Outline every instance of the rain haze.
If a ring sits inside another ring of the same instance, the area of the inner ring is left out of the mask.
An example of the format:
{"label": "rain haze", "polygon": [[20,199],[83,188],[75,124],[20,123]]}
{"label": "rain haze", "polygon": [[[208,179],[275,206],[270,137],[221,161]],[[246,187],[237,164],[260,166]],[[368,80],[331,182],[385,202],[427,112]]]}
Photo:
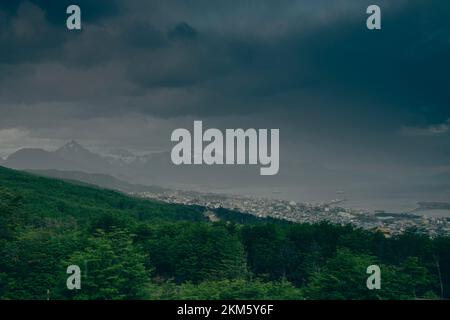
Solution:
{"label": "rain haze", "polygon": [[[398,211],[414,209],[417,201],[450,201],[450,25],[448,1],[376,1],[382,9],[382,30],[368,30],[366,9],[373,1],[231,0],[159,1],[77,0],[82,12],[82,31],[69,31],[66,27],[66,8],[74,1],[1,1],[0,9],[0,164],[18,169],[67,170],[107,174],[131,183],[223,193],[275,197],[297,201],[319,202],[345,196],[347,206]],[[204,128],[276,128],[280,130],[280,167],[277,176],[259,176],[259,166],[175,166],[170,162],[171,134],[177,127],[192,130],[194,120],[202,120]]]}

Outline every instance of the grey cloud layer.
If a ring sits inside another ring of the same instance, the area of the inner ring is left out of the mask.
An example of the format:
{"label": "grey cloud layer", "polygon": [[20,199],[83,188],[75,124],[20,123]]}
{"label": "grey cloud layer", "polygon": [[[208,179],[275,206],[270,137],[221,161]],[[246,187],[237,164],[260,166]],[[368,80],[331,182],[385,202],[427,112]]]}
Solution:
{"label": "grey cloud layer", "polygon": [[[289,132],[286,143],[294,144],[305,136],[321,148],[354,150],[363,159],[382,152],[396,159],[398,154],[414,155],[420,163],[444,163],[449,160],[448,132],[443,133],[446,138],[424,140],[401,133],[402,128],[424,128],[444,123],[450,118],[450,80],[450,23],[448,19],[449,1],[378,1],[383,9],[383,31],[370,33],[365,27],[365,10],[370,1],[309,1],[295,0],[273,1],[224,1],[220,0],[176,1],[76,1],[82,7],[83,27],[82,32],[68,32],[64,26],[66,1],[8,1],[0,5],[0,110],[3,114],[0,128],[25,128],[31,134],[69,136],[70,132],[61,133],[60,127],[74,128],[72,134],[76,134],[75,122],[84,121],[91,124],[92,140],[99,139],[101,135],[95,127],[96,119],[110,119],[110,125],[104,124],[106,132],[119,123],[118,118],[136,114],[166,122],[169,127],[180,123],[178,119],[207,118],[217,125],[243,122],[253,127],[268,122]],[[429,154],[428,158],[419,156],[424,150]],[[161,139],[165,135],[161,132],[154,140]],[[140,125],[144,131],[149,125]]]}

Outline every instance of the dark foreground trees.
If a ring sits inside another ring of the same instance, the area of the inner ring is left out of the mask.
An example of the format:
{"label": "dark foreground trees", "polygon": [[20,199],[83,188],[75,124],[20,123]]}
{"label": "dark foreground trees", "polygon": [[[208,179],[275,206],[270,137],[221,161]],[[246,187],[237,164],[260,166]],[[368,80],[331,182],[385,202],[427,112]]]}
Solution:
{"label": "dark foreground trees", "polygon": [[[274,220],[255,219],[235,212],[218,212],[221,222],[209,223],[202,215],[202,208],[167,205],[128,197],[115,192],[70,184],[55,180],[36,177],[0,168],[0,299],[385,299],[450,298],[450,239],[446,237],[433,239],[411,232],[388,240],[378,233],[323,223],[313,225],[287,223]],[[368,290],[366,286],[366,267],[375,263],[381,268],[381,290]],[[68,290],[66,285],[68,265],[79,265],[81,272],[81,290]]]}

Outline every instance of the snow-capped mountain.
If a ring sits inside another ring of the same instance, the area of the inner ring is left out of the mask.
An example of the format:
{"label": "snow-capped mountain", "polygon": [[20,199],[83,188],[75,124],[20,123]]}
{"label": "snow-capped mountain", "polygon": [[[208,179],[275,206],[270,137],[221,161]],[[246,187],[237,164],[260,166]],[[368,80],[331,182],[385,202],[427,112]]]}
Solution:
{"label": "snow-capped mountain", "polygon": [[76,163],[82,171],[90,172],[95,173],[107,173],[111,171],[111,168],[108,168],[110,164],[104,157],[88,150],[75,141],[72,140],[52,153],[66,160]]}
{"label": "snow-capped mountain", "polygon": [[131,152],[125,149],[112,149],[105,157],[110,164],[114,164],[116,165],[123,166],[128,165],[136,160],[138,156],[137,156]]}
{"label": "snow-capped mountain", "polygon": [[56,154],[42,149],[32,148],[24,148],[15,152],[7,157],[3,164],[4,166],[16,169],[42,169],[44,170],[49,169],[66,170],[70,170],[77,166],[76,164],[69,160],[60,157]]}
{"label": "snow-capped mountain", "polygon": [[83,147],[75,141],[71,141],[55,151],[48,151],[36,148],[24,148],[19,150],[8,156],[3,165],[17,169],[32,169],[45,170],[49,169],[64,170],[75,170],[93,173],[106,173],[111,172],[111,168],[109,168],[109,164],[103,157],[88,150]]}
{"label": "snow-capped mountain", "polygon": [[23,170],[50,170],[75,171],[96,174],[107,174],[131,183],[135,182],[144,183],[151,182],[154,177],[150,174],[156,171],[162,175],[168,170],[161,170],[161,167],[166,166],[170,159],[165,156],[163,162],[158,157],[158,153],[146,155],[138,156],[124,149],[119,149],[113,150],[104,156],[91,151],[81,145],[73,140],[54,151],[49,151],[37,148],[24,148],[19,150],[8,156],[2,165],[11,168]]}

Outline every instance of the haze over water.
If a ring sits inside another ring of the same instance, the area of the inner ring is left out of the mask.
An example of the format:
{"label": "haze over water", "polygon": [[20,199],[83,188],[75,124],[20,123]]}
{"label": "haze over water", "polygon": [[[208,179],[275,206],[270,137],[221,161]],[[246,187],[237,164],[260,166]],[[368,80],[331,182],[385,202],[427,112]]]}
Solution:
{"label": "haze over water", "polygon": [[[230,195],[234,195],[260,197],[300,202],[318,203],[325,202],[329,202],[336,199],[346,200],[336,205],[346,208],[367,210],[371,211],[380,210],[393,213],[402,213],[411,212],[418,208],[417,202],[423,201],[430,202],[450,202],[450,193],[444,190],[440,192],[425,192],[421,193],[404,191],[400,193],[395,193],[387,191],[383,192],[379,191],[370,192],[362,190],[354,190],[350,191],[303,188],[265,188],[253,188],[252,190],[244,188],[233,188],[213,190],[214,192],[218,192]],[[424,215],[431,217],[450,217],[450,210],[438,209],[427,209],[414,212],[415,214]]]}

